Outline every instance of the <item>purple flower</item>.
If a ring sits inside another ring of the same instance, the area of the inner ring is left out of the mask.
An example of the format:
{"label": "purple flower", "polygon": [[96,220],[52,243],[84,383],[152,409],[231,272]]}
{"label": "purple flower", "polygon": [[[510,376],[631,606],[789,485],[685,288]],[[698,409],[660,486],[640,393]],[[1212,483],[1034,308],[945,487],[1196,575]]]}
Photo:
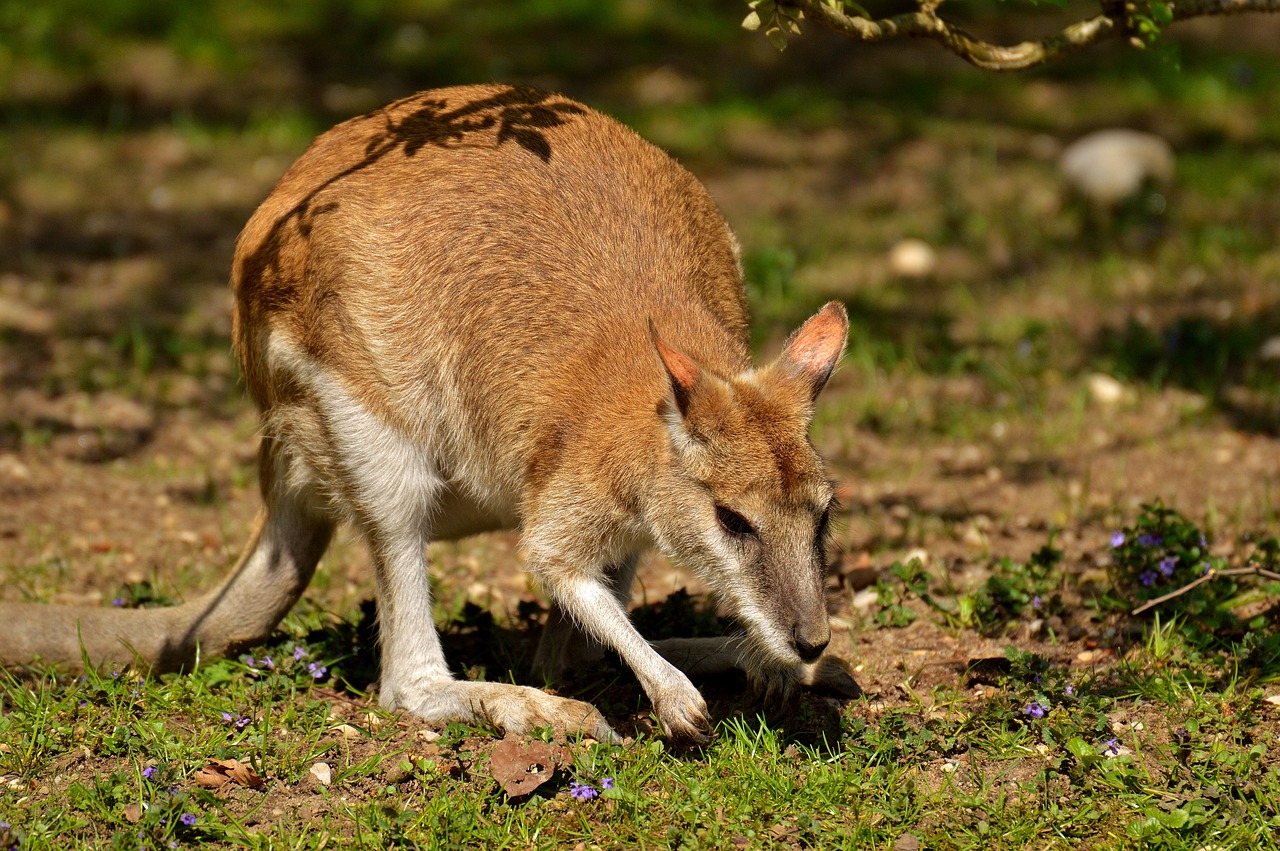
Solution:
{"label": "purple flower", "polygon": [[308,655],[306,651],[300,646],[296,645],[292,655],[295,661],[299,661],[307,655]]}
{"label": "purple flower", "polygon": [[317,662],[313,662],[308,665],[307,670],[308,672],[314,679],[319,680],[325,676],[327,672],[327,667],[321,665]]}
{"label": "purple flower", "polygon": [[1034,701],[1024,708],[1024,714],[1032,718],[1038,719],[1043,718],[1046,714],[1048,707],[1042,705]]}
{"label": "purple flower", "polygon": [[143,778],[149,780],[153,778],[156,772],[156,768],[152,766],[147,766],[149,767],[144,768],[141,773]]}
{"label": "purple flower", "polygon": [[1111,754],[1116,756],[1119,752],[1119,746],[1117,738],[1113,737],[1104,742],[1105,749]]}
{"label": "purple flower", "polygon": [[589,784],[580,783],[575,781],[571,783],[570,794],[575,800],[586,801],[595,798],[599,793],[597,789]]}
{"label": "purple flower", "polygon": [[266,669],[274,671],[276,666],[274,662],[270,656],[265,656],[260,660],[260,664]]}
{"label": "purple flower", "polygon": [[1110,541],[1112,547],[1117,548],[1124,544],[1126,539],[1124,533],[1119,531],[1117,531],[1112,533]]}
{"label": "purple flower", "polygon": [[1161,574],[1166,577],[1171,576],[1178,560],[1177,556],[1168,556],[1160,561],[1158,565],[1158,569]]}
{"label": "purple flower", "polygon": [[1041,596],[1037,595],[1031,599],[1031,605],[1033,609],[1039,609],[1042,607],[1043,603]]}
{"label": "purple flower", "polygon": [[1140,545],[1146,547],[1153,547],[1161,545],[1164,542],[1160,536],[1150,533],[1145,533],[1136,540]]}
{"label": "purple flower", "polygon": [[1202,548],[1207,548],[1207,542],[1206,537],[1202,534],[1199,540],[1199,546]]}
{"label": "purple flower", "polygon": [[1069,697],[1074,696],[1075,692],[1073,685],[1067,685],[1064,689],[1064,694]]}
{"label": "purple flower", "polygon": [[239,713],[234,713],[223,711],[221,717],[224,723],[233,725],[238,729],[242,729],[250,723],[252,719]]}
{"label": "purple flower", "polygon": [[614,788],[614,778],[610,777],[602,778],[600,785],[603,790],[610,790]]}
{"label": "purple flower", "polygon": [[197,815],[193,813],[185,813],[180,816],[179,821],[186,826],[192,826],[196,824],[197,820]]}
{"label": "purple flower", "polygon": [[121,607],[125,605],[127,601],[122,597],[117,597],[112,600],[111,604],[112,606]]}
{"label": "purple flower", "polygon": [[1154,571],[1147,570],[1140,574],[1138,578],[1141,584],[1145,587],[1152,587],[1155,583],[1158,577]]}
{"label": "purple flower", "polygon": [[1206,575],[1211,571],[1211,567],[1209,563],[1206,562],[1202,564],[1202,568],[1201,575]]}

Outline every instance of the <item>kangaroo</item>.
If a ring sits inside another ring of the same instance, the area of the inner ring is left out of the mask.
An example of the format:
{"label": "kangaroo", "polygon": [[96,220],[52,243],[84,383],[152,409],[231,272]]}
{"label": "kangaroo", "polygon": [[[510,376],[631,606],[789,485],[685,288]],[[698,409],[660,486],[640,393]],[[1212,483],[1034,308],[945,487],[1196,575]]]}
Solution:
{"label": "kangaroo", "polygon": [[[738,667],[774,701],[806,685],[841,687],[841,677],[817,662],[831,638],[824,597],[824,546],[834,493],[807,435],[816,399],[843,352],[849,323],[843,306],[830,302],[789,337],[776,360],[757,370],[751,363],[738,243],[704,187],[674,160],[619,123],[562,96],[518,87],[474,86],[423,92],[339,125],[320,136],[282,178],[242,230],[233,259],[234,345],[248,390],[261,410],[260,485],[265,506],[245,551],[223,584],[205,596],[168,609],[117,610],[54,606],[1,605],[0,661],[139,662],[158,672],[190,667],[198,658],[233,654],[264,640],[301,596],[338,522],[352,522],[369,544],[375,569],[381,652],[380,702],[434,721],[480,721],[517,734],[539,726],[611,740],[613,731],[594,706],[530,687],[453,678],[433,624],[425,548],[429,541],[518,526],[531,572],[553,601],[534,665],[556,678],[615,651],[635,673],[668,736],[682,742],[706,742],[711,731],[706,704],[688,676]],[[702,576],[745,629],[739,637],[646,642],[624,609],[640,552],[651,546]]]}

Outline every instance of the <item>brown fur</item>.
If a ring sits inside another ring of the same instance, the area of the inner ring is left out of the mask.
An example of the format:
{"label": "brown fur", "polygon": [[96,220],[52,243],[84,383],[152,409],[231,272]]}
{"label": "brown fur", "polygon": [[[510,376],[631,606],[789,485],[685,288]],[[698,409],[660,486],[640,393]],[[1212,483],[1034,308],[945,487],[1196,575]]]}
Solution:
{"label": "brown fur", "polygon": [[[421,93],[340,125],[318,138],[283,177],[240,234],[232,275],[236,299],[234,341],[250,393],[263,411],[263,522],[237,568],[214,594],[161,614],[44,608],[30,642],[0,643],[0,660],[39,656],[74,663],[81,658],[77,627],[90,663],[136,656],[158,669],[188,666],[197,652],[228,653],[266,637],[304,588],[336,522],[352,520],[369,540],[377,573],[383,653],[382,700],[437,720],[483,718],[512,731],[544,724],[606,737],[610,729],[590,706],[518,686],[452,681],[432,629],[422,549],[428,541],[518,524],[533,572],[555,603],[538,655],[539,667],[553,676],[612,647],[632,666],[671,735],[702,741],[709,730],[701,696],[661,652],[694,671],[743,666],[760,686],[782,696],[816,677],[812,663],[829,638],[822,588],[821,530],[833,495],[807,436],[814,401],[842,351],[848,323],[842,307],[830,303],[789,339],[778,361],[753,371],[746,343],[747,320],[736,242],[708,194],[688,172],[623,126],[559,95],[491,85]],[[622,609],[639,550],[651,543],[700,572],[745,621],[747,638],[648,645],[633,631]],[[0,612],[34,623],[28,607],[0,607]]]}

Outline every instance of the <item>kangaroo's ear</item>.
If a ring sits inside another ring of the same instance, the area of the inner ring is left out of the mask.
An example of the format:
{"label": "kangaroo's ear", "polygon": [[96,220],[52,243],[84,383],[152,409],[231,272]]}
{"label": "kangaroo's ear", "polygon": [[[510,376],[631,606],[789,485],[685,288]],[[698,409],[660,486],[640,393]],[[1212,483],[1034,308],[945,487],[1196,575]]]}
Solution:
{"label": "kangaroo's ear", "polygon": [[651,318],[648,322],[649,335],[666,373],[675,403],[682,417],[687,415],[691,396],[701,377],[701,370],[691,359],[665,342],[659,335]]}
{"label": "kangaroo's ear", "polygon": [[777,362],[784,372],[801,380],[809,387],[811,399],[816,399],[843,353],[848,338],[848,319],[846,309],[840,302],[831,301],[788,337]]}

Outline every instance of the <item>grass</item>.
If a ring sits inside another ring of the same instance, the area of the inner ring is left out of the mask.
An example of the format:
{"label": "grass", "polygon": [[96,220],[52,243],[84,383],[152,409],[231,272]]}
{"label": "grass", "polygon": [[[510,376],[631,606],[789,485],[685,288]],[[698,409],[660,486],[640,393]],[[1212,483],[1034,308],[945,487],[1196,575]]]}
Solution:
{"label": "grass", "polygon": [[[1280,772],[1273,746],[1274,708],[1263,695],[1280,677],[1280,645],[1266,624],[1246,624],[1232,614],[1236,587],[1212,583],[1180,600],[1182,614],[1157,615],[1115,665],[1089,667],[1011,647],[999,657],[971,660],[962,681],[922,688],[909,667],[898,686],[909,699],[892,707],[876,696],[845,705],[811,698],[804,712],[836,712],[837,724],[818,736],[803,720],[773,727],[735,697],[710,747],[671,754],[660,739],[643,736],[623,746],[581,742],[557,777],[524,799],[509,800],[489,772],[490,732],[454,724],[439,732],[353,701],[373,673],[360,625],[305,606],[288,618],[278,642],[235,660],[208,661],[191,674],[148,679],[109,670],[72,678],[35,669],[0,683],[4,819],[13,825],[10,841],[25,849],[65,847],[67,842],[117,848],[160,848],[212,843],[259,848],[322,848],[337,840],[365,847],[565,847],[580,843],[629,847],[891,847],[908,834],[930,848],[1063,847],[1273,847],[1272,831],[1280,826]],[[931,617],[955,634],[1012,635],[1030,620],[1081,611],[1078,587],[1050,540],[1023,566],[1002,558],[982,586],[962,589],[915,564],[893,566],[881,580],[869,633],[903,628],[919,617]],[[1153,505],[1117,536],[1115,572],[1139,590],[1156,556],[1198,557],[1202,532],[1175,512]],[[210,759],[246,761],[267,785],[211,791],[200,787],[195,774]],[[488,623],[486,612],[441,612],[446,632]],[[311,767],[323,761],[332,772],[329,785],[311,780]],[[588,801],[570,794],[572,784],[588,784],[601,793]],[[1093,604],[1103,611],[1127,604],[1105,596]],[[1276,543],[1257,547],[1271,566]],[[152,602],[143,588],[129,604]]]}
{"label": "grass", "polygon": [[[613,777],[614,789],[595,801],[579,802],[566,795],[567,779],[527,801],[508,803],[485,770],[483,751],[469,748],[471,731],[448,732],[435,753],[466,766],[458,777],[374,730],[377,755],[355,761],[336,739],[326,703],[288,690],[262,695],[245,686],[242,676],[215,665],[200,674],[159,684],[92,680],[77,688],[8,688],[6,734],[25,745],[5,758],[10,770],[66,789],[57,799],[19,808],[22,848],[64,847],[68,839],[163,848],[172,838],[184,842],[223,841],[250,847],[323,848],[332,833],[366,845],[422,844],[431,847],[559,847],[579,841],[600,842],[599,822],[607,822],[610,840],[628,847],[703,847],[791,845],[886,847],[909,832],[931,847],[1075,847],[1085,839],[1120,846],[1137,839],[1162,847],[1265,847],[1277,822],[1275,770],[1265,763],[1266,748],[1239,734],[1257,713],[1257,694],[1215,696],[1188,710],[1184,704],[1197,690],[1133,666],[1125,686],[1144,706],[1117,736],[1103,738],[1104,709],[1130,701],[1106,696],[1117,688],[1077,685],[1078,705],[1051,708],[1046,719],[1028,720],[1015,702],[981,715],[922,720],[915,709],[851,719],[845,739],[818,749],[786,743],[770,728],[750,719],[724,723],[716,743],[693,759],[671,756],[653,739],[629,748],[593,744],[578,749],[572,776],[586,783]],[[271,784],[298,784],[318,759],[335,763],[334,785],[313,794],[307,823],[271,820],[261,795],[244,791],[221,797],[192,787],[188,768],[210,758],[248,757]],[[107,771],[88,778],[50,764],[51,754],[91,749]],[[218,721],[227,706],[256,719],[242,729]],[[145,820],[131,821],[128,804],[147,804]],[[372,788],[392,766],[397,783]],[[176,824],[179,812],[197,815],[195,826]],[[189,729],[174,724],[172,712],[187,716]],[[158,770],[150,780],[141,773],[151,764]]]}

